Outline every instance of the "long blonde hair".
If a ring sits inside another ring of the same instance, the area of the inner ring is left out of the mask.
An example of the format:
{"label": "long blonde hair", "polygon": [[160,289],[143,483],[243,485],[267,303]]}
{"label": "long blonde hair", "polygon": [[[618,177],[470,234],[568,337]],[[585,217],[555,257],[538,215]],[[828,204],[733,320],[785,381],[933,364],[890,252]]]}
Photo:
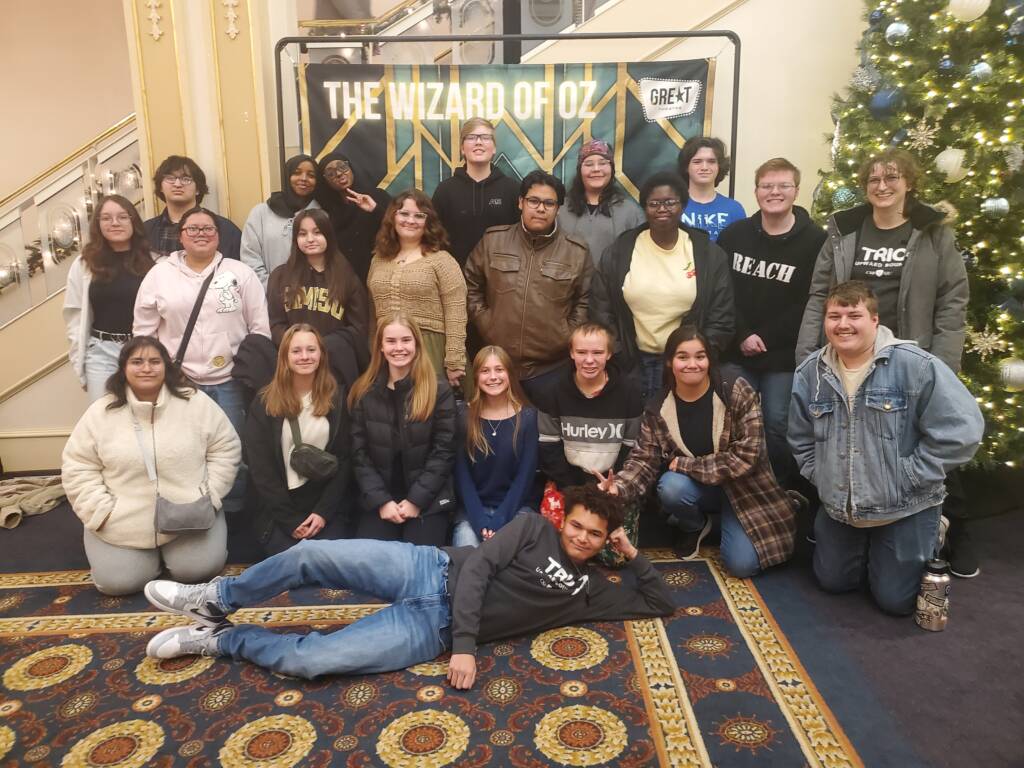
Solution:
{"label": "long blonde hair", "polygon": [[295,393],[293,383],[293,372],[288,363],[288,352],[292,339],[297,333],[304,332],[313,334],[320,350],[320,361],[313,380],[312,395],[313,415],[320,417],[327,416],[331,410],[338,386],[330,369],[327,352],[324,346],[322,337],[314,327],[305,323],[293,324],[285,333],[279,346],[275,373],[271,382],[259,392],[260,396],[268,416],[286,418],[296,418],[302,410],[301,400]]}
{"label": "long blonde hair", "polygon": [[378,318],[377,326],[371,351],[371,359],[368,368],[354,383],[348,397],[348,404],[350,411],[355,407],[371,388],[383,370],[387,373],[387,365],[382,352],[382,343],[385,328],[390,325],[397,324],[411,331],[415,344],[415,352],[409,376],[412,383],[412,390],[408,408],[408,420],[413,421],[427,421],[431,416],[435,408],[437,396],[437,375],[433,365],[424,350],[422,333],[414,320],[403,312],[394,312]]}
{"label": "long blonde hair", "polygon": [[513,447],[516,452],[521,419],[521,412],[527,401],[513,367],[511,359],[507,352],[500,346],[490,345],[482,348],[474,358],[471,371],[473,391],[468,403],[466,437],[466,452],[471,461],[475,462],[477,452],[486,458],[493,451],[481,428],[482,413],[484,398],[478,387],[478,373],[490,356],[496,357],[501,365],[505,368],[508,378],[507,398],[515,413],[515,420],[513,438]]}

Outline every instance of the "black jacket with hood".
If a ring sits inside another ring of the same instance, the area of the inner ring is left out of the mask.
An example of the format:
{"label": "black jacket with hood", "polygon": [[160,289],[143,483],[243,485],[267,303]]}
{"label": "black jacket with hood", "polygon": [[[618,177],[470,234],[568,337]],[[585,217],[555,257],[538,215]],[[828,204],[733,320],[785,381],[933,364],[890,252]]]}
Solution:
{"label": "black jacket with hood", "polygon": [[514,223],[521,218],[518,206],[519,184],[492,165],[490,176],[478,183],[468,175],[464,166],[457,167],[451,177],[441,182],[435,190],[432,200],[441,222],[447,232],[450,242],[449,251],[463,268],[469,255],[489,227]]}

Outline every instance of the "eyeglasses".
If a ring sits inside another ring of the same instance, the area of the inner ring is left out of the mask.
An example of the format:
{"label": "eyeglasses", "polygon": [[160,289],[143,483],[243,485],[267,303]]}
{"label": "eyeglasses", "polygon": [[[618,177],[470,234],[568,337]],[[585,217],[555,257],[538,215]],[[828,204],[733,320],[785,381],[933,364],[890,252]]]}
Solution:
{"label": "eyeglasses", "polygon": [[557,200],[547,199],[542,199],[534,196],[530,196],[523,199],[530,208],[537,210],[542,208],[547,211],[554,209],[558,206]]}
{"label": "eyeglasses", "polygon": [[678,206],[681,202],[679,198],[667,198],[669,199],[652,200],[648,200],[646,204],[648,208],[653,210],[664,209],[670,209]]}
{"label": "eyeglasses", "polygon": [[398,210],[396,213],[397,217],[407,220],[414,220],[418,222],[424,222],[428,219],[428,214],[421,212],[414,212],[403,210]]}
{"label": "eyeglasses", "polygon": [[476,133],[472,134],[468,134],[464,137],[464,141],[467,141],[471,143],[492,143],[494,140],[494,135],[485,133]]}
{"label": "eyeglasses", "polygon": [[99,217],[99,221],[104,224],[118,223],[121,224],[131,222],[131,217],[125,213],[113,215],[102,215]]}
{"label": "eyeglasses", "polygon": [[588,160],[581,164],[581,168],[589,170],[594,169],[603,169],[611,166],[611,162],[604,159],[597,160]]}
{"label": "eyeglasses", "polygon": [[902,174],[897,174],[887,174],[881,177],[870,177],[867,181],[867,187],[872,188],[877,188],[883,180],[887,186],[894,186],[899,180],[903,178]]}
{"label": "eyeglasses", "polygon": [[179,184],[184,187],[190,186],[194,183],[194,179],[192,177],[184,175],[180,176],[174,175],[168,175],[163,178],[163,180],[173,186]]}
{"label": "eyeglasses", "polygon": [[182,231],[193,237],[200,235],[200,234],[209,236],[217,232],[216,226],[210,225],[198,226],[200,225],[190,225],[182,228]]}
{"label": "eyeglasses", "polygon": [[351,165],[347,162],[340,161],[332,165],[324,171],[325,178],[330,179],[341,177],[346,174],[351,170]]}
{"label": "eyeglasses", "polygon": [[758,183],[757,188],[762,191],[768,192],[776,190],[787,192],[796,188],[795,183]]}

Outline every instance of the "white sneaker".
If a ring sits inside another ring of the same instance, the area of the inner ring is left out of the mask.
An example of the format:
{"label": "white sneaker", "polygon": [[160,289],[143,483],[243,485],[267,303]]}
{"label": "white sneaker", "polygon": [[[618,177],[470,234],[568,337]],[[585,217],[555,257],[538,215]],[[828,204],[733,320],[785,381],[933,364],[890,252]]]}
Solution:
{"label": "white sneaker", "polygon": [[166,580],[154,580],[147,583],[144,589],[144,594],[152,605],[164,611],[186,616],[207,627],[216,627],[226,622],[226,612],[217,601],[217,591],[216,584],[222,577],[217,577],[210,582],[192,585]]}
{"label": "white sneaker", "polygon": [[941,515],[940,518],[938,540],[936,551],[936,556],[939,556],[945,546],[948,530],[950,525],[950,521],[945,515]]}
{"label": "white sneaker", "polygon": [[169,628],[154,635],[148,643],[146,649],[147,656],[160,659],[170,659],[188,655],[217,656],[221,655],[218,646],[218,636],[230,626],[226,624],[216,627],[212,627],[201,624],[194,624],[187,626]]}

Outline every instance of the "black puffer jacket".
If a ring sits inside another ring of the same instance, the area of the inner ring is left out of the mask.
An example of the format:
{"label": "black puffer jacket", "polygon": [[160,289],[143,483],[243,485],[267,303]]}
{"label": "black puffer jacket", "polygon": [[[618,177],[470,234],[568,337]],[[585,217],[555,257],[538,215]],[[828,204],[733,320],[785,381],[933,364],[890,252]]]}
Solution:
{"label": "black puffer jacket", "polygon": [[[730,265],[724,252],[709,237],[706,232],[680,224],[680,229],[687,233],[691,240],[696,271],[696,298],[690,310],[682,319],[681,324],[695,325],[719,352],[728,349],[735,332],[735,309]],[[590,303],[590,317],[607,325],[615,330],[618,340],[618,364],[627,371],[636,369],[639,359],[633,315],[623,295],[623,283],[630,269],[637,237],[650,226],[645,224],[637,228],[621,233],[609,248],[595,274]]]}
{"label": "black puffer jacket", "polygon": [[344,402],[345,389],[340,386],[332,409],[327,417],[330,427],[326,450],[338,457],[338,472],[332,477],[323,481],[308,480],[309,494],[315,494],[313,487],[319,488],[318,500],[311,509],[298,509],[288,488],[282,448],[282,430],[287,428],[285,419],[268,415],[261,397],[254,398],[249,409],[244,430],[244,450],[249,472],[247,508],[255,510],[253,521],[255,534],[261,542],[266,542],[276,522],[290,531],[299,525],[311,513],[315,512],[329,522],[339,516],[348,516],[351,512],[340,507],[347,495],[351,473],[350,451],[350,421]]}
{"label": "black puffer jacket", "polygon": [[[421,516],[452,512],[456,506],[452,477],[456,423],[455,399],[447,381],[439,378],[436,404],[432,416],[423,422],[410,421],[405,413],[400,421],[401,445],[394,445],[392,428],[395,421],[393,406],[395,399],[387,388],[387,374],[386,370],[352,410],[351,434],[354,471],[361,494],[362,513],[377,513],[380,507],[393,499],[391,494],[394,457],[400,450],[405,476],[406,498],[421,509]],[[407,408],[412,389],[409,377],[395,384],[395,391],[403,396]]]}

